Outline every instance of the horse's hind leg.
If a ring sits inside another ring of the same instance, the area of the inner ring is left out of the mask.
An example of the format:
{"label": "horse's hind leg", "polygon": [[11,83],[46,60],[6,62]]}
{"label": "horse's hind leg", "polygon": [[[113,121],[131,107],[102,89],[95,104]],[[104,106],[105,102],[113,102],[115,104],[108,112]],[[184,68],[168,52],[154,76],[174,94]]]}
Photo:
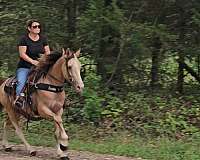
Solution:
{"label": "horse's hind leg", "polygon": [[15,131],[18,136],[22,141],[25,145],[27,151],[33,156],[37,155],[36,154],[36,151],[32,149],[32,148],[28,142],[26,140],[23,133],[21,128],[20,128],[18,123],[18,119],[16,115],[12,109],[7,112],[10,120],[15,129]]}
{"label": "horse's hind leg", "polygon": [[8,117],[6,117],[5,121],[4,119],[3,130],[3,137],[2,141],[3,149],[4,147],[5,151],[9,151],[8,152],[12,150],[11,146],[12,147],[13,146],[9,145],[7,137],[8,133],[8,129],[11,128],[11,124],[12,125]]}

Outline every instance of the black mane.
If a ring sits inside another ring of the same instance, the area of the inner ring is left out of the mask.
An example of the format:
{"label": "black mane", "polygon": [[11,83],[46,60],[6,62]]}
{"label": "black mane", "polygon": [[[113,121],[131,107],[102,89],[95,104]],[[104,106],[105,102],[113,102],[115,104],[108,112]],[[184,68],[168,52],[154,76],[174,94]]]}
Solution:
{"label": "black mane", "polygon": [[51,51],[51,53],[47,55],[43,55],[39,60],[39,64],[37,66],[34,70],[37,72],[37,77],[39,77],[35,79],[39,79],[42,75],[44,77],[48,73],[49,69],[53,66],[60,57],[62,57],[62,53],[58,51]]}

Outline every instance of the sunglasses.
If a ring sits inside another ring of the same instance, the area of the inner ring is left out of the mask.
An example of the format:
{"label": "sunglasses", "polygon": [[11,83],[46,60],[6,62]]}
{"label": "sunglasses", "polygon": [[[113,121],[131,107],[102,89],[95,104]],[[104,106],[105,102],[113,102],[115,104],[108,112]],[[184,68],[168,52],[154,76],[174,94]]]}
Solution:
{"label": "sunglasses", "polygon": [[42,25],[36,25],[31,27],[34,29],[39,28],[40,30],[41,26]]}

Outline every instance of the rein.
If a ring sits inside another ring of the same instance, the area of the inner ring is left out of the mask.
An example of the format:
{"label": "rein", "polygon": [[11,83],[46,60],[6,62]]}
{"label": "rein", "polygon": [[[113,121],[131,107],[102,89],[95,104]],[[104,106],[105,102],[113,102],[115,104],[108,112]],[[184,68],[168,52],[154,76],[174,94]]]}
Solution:
{"label": "rein", "polygon": [[62,84],[65,82],[61,80],[52,75],[47,73],[46,75],[61,83]]}
{"label": "rein", "polygon": [[[70,80],[68,80],[71,85],[72,80],[71,82],[71,80],[72,78],[69,72],[68,65],[69,60],[73,58],[74,58],[74,54],[73,54],[67,58],[65,58],[67,67],[67,71],[66,69],[67,73],[67,74],[69,78],[68,79]],[[63,81],[48,73],[46,73],[46,75],[61,83],[62,85],[65,81],[63,83]]]}
{"label": "rein", "polygon": [[[49,84],[33,82],[33,84],[31,88],[32,88],[31,91],[32,92],[38,89],[41,90],[43,90],[57,93],[58,92],[62,92],[64,90],[64,86],[65,81],[63,81],[54,76],[50,74],[43,71],[45,73],[46,73],[46,75],[60,83],[64,85],[59,86],[57,86]],[[69,78],[67,79],[69,79],[68,81],[72,86],[72,80],[71,76],[69,72],[68,65],[69,60],[73,58],[74,58],[74,54],[73,54],[67,58],[65,58],[67,67],[67,74]]]}

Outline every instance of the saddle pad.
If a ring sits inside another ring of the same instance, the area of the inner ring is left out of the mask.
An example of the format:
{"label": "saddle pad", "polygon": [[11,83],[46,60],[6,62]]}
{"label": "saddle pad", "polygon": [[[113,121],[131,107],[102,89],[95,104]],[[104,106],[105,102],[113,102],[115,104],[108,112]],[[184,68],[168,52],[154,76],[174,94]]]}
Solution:
{"label": "saddle pad", "polygon": [[17,82],[16,76],[15,76],[8,78],[8,79],[5,84],[4,91],[8,94],[10,95],[14,93],[15,91],[15,89]]}

